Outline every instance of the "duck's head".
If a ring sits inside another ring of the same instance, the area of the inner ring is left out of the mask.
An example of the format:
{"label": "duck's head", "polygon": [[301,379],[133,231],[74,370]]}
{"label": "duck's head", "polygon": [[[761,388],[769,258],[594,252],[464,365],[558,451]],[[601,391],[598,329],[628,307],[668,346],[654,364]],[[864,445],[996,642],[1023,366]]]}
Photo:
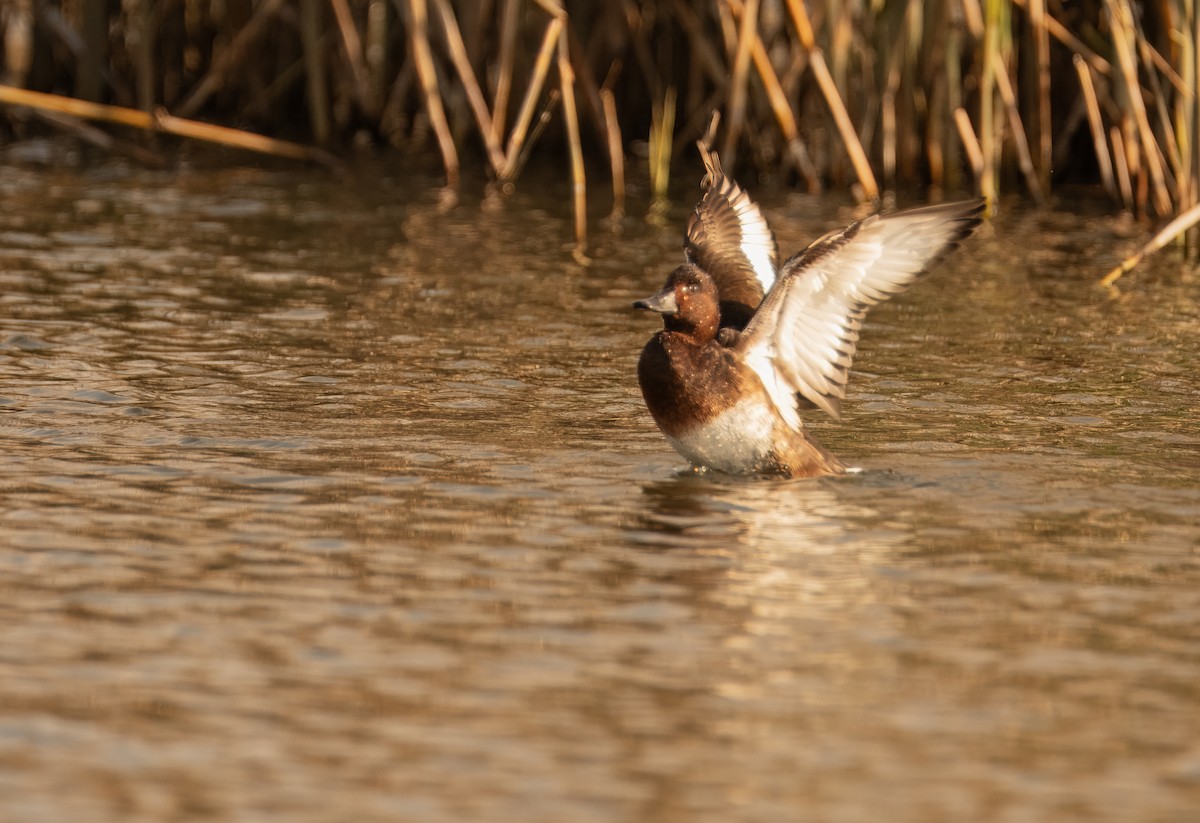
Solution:
{"label": "duck's head", "polygon": [[651,297],[636,301],[632,306],[658,313],[663,316],[664,327],[669,331],[681,332],[705,342],[715,336],[720,322],[719,298],[717,288],[712,278],[702,270],[691,264],[683,264],[673,271],[660,291]]}

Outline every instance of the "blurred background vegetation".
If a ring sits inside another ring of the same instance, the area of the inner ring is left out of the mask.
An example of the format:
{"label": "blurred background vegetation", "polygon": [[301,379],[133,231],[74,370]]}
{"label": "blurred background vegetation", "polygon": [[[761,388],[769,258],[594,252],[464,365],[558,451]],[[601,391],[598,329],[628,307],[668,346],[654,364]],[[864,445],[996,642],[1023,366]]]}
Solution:
{"label": "blurred background vegetation", "polygon": [[[1063,183],[1096,184],[1116,206],[1150,217],[1180,216],[1197,204],[1200,135],[1197,88],[1200,24],[1196,0],[616,0],[562,3],[558,0],[1,0],[3,80],[0,139],[10,141],[53,128],[154,163],[159,149],[140,132],[175,131],[225,143],[239,130],[291,141],[262,143],[256,151],[320,148],[335,156],[361,145],[390,146],[416,157],[435,149],[451,186],[464,167],[506,183],[515,180],[531,155],[570,171],[580,231],[585,186],[612,186],[615,212],[622,210],[626,163],[640,163],[655,192],[665,192],[672,164],[705,132],[714,110],[722,115],[713,143],[735,174],[766,176],[811,190],[843,186],[868,202],[900,187],[927,186],[989,195],[1018,189],[1038,201]],[[206,134],[203,123],[228,128]]]}

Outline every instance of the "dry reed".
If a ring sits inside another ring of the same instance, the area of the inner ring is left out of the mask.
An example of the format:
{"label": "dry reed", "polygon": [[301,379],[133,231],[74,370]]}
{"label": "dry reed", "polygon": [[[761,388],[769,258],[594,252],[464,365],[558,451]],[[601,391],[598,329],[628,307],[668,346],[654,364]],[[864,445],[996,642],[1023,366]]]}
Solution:
{"label": "dry reed", "polygon": [[704,130],[713,109],[726,113],[717,140],[732,171],[781,174],[812,189],[850,185],[862,200],[877,201],[883,190],[915,185],[970,186],[994,201],[1014,183],[1035,199],[1051,195],[1051,182],[1097,183],[1120,205],[1147,217],[1173,218],[1200,202],[1200,4],[1193,0],[945,0],[848,4],[777,0],[630,0],[599,4],[528,0],[249,0],[214,5],[197,0],[60,3],[0,4],[0,37],[8,116],[0,120],[0,142],[29,134],[27,109],[52,112],[38,122],[153,164],[162,156],[71,118],[86,117],[152,131],[219,139],[299,158],[327,157],[303,146],[195,121],[241,125],[263,134],[286,134],[336,152],[367,135],[418,157],[423,146],[437,149],[449,186],[481,160],[490,175],[510,188],[533,153],[566,158],[578,249],[586,242],[589,157],[602,158],[611,176],[614,216],[625,213],[625,152],[645,144],[651,193],[667,195],[672,168]]}

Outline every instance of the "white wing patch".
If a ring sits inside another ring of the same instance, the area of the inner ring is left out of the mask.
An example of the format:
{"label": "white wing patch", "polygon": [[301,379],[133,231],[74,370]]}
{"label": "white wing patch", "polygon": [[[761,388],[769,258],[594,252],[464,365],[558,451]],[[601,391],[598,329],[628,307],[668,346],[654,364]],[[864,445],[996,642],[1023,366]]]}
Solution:
{"label": "white wing patch", "polygon": [[740,248],[754,272],[755,276],[762,285],[764,292],[770,289],[776,278],[775,260],[776,242],[767,222],[756,203],[735,183],[728,181],[731,185],[733,196],[730,201],[735,211],[741,232]]}
{"label": "white wing patch", "polygon": [[705,192],[693,211],[685,235],[685,251],[688,261],[706,271],[717,283],[723,301],[731,300],[745,305],[752,312],[777,278],[777,243],[765,217],[756,203],[735,181],[724,175],[718,156],[701,145],[701,155],[706,167]]}
{"label": "white wing patch", "polygon": [[873,216],[820,240],[786,262],[774,287],[767,295],[737,344],[747,363],[759,377],[779,412],[795,430],[803,427],[797,407],[797,394],[836,417],[839,413],[862,323],[868,308],[908,288],[979,225],[983,200],[924,208],[882,217]]}

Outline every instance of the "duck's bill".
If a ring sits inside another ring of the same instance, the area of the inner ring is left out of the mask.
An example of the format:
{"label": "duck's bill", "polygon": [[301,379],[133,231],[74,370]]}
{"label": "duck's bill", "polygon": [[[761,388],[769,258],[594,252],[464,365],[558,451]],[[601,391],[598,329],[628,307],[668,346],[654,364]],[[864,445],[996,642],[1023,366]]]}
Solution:
{"label": "duck's bill", "polygon": [[633,303],[634,308],[647,310],[666,315],[672,315],[678,313],[678,305],[675,297],[674,288],[660,292],[651,297],[639,300]]}

